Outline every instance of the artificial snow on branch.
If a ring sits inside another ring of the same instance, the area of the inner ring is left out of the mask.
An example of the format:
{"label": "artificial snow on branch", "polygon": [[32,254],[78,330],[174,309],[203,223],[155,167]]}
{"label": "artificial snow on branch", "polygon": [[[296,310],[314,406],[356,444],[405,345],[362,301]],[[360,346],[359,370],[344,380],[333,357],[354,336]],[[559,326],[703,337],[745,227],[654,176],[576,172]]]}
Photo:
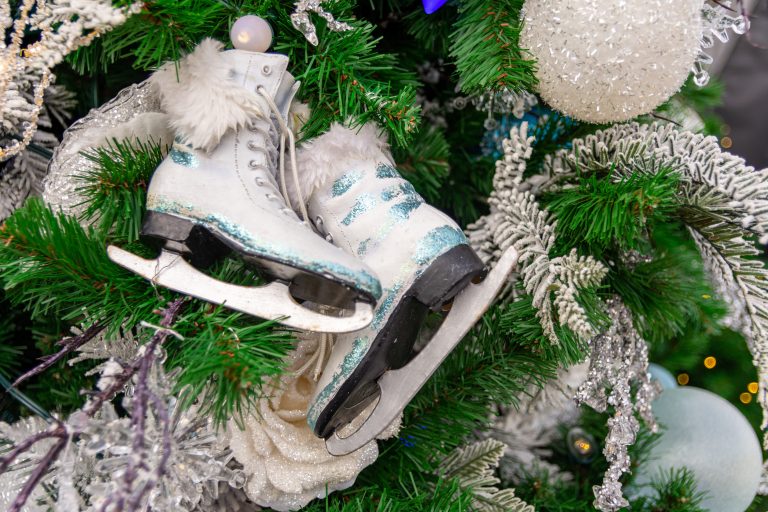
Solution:
{"label": "artificial snow on branch", "polygon": [[566,256],[550,258],[549,254],[554,245],[556,221],[550,219],[549,213],[541,209],[531,192],[521,190],[527,159],[531,157],[533,137],[528,137],[528,123],[524,122],[511,130],[509,139],[503,142],[504,156],[497,162],[494,180],[494,189],[489,199],[492,212],[468,228],[470,243],[486,261],[493,259],[502,251],[513,245],[519,253],[520,276],[525,289],[531,296],[545,335],[556,345],[558,340],[555,330],[556,325],[566,326],[583,339],[588,339],[596,333],[578,299],[578,290],[598,286],[607,273],[607,268],[590,256],[578,256],[574,250]]}
{"label": "artificial snow on branch", "polygon": [[523,396],[518,406],[503,408],[502,413],[495,422],[490,435],[506,444],[505,454],[501,461],[499,471],[502,481],[506,484],[520,484],[528,475],[546,473],[551,480],[568,481],[573,480],[573,475],[564,471],[558,466],[546,460],[553,455],[552,444],[562,437],[561,426],[575,423],[579,415],[578,407],[573,399],[578,388],[585,380],[588,367],[588,363],[582,363],[566,369],[559,370],[557,378],[551,380],[542,388],[532,386]]}
{"label": "artificial snow on branch", "polygon": [[482,512],[534,512],[534,507],[527,504],[515,495],[514,489],[497,489],[500,481],[494,474],[505,451],[505,444],[495,439],[486,439],[456,449],[442,461],[437,471],[438,475],[445,479],[457,479],[461,488],[470,490],[473,495],[472,505],[474,510]]}
{"label": "artificial snow on branch", "polygon": [[[544,165],[548,176],[547,187],[555,188],[565,186],[583,169],[605,172],[618,178],[638,167],[637,162],[651,162],[650,170],[673,168],[680,176],[680,185],[677,192],[678,216],[687,226],[700,251],[706,268],[721,298],[730,308],[729,325],[744,334],[759,374],[760,391],[757,397],[764,411],[763,428],[768,427],[768,283],[768,274],[762,262],[754,257],[760,252],[755,246],[755,240],[762,244],[768,243],[768,169],[758,170],[746,165],[743,159],[722,151],[716,138],[677,130],[673,125],[657,123],[646,125],[629,123],[611,127],[584,138],[572,140],[572,148],[560,150]],[[766,471],[760,493],[768,492],[768,471]],[[768,449],[768,434],[763,443]]]}
{"label": "artificial snow on branch", "polygon": [[[0,45],[0,68],[4,71],[0,77],[0,162],[22,152],[32,140],[41,116],[45,91],[55,78],[50,70],[77,48],[88,45],[103,33],[124,22],[127,17],[141,9],[142,2],[131,2],[121,7],[113,7],[111,0],[23,0],[13,10],[9,1],[0,2],[0,23],[4,28],[3,40],[8,42]],[[39,34],[33,40],[29,41],[29,34]]]}
{"label": "artificial snow on branch", "polygon": [[[74,94],[61,87],[53,85],[46,90],[47,100],[44,108],[38,116],[38,129],[33,135],[29,146],[14,156],[0,162],[0,223],[4,220],[31,195],[39,195],[42,191],[42,185],[53,148],[58,145],[59,141],[51,132],[52,126],[52,118],[63,124],[70,115],[74,104]],[[0,129],[0,139],[4,131]]]}

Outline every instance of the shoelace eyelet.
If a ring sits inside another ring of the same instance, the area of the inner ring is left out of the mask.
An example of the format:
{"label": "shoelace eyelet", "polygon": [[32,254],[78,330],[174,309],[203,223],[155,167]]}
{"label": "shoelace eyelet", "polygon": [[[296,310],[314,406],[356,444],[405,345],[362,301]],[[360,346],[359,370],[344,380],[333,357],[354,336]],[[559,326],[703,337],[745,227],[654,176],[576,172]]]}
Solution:
{"label": "shoelace eyelet", "polygon": [[261,178],[260,177],[256,177],[255,180],[256,185],[260,187],[264,186],[265,185],[265,181]]}

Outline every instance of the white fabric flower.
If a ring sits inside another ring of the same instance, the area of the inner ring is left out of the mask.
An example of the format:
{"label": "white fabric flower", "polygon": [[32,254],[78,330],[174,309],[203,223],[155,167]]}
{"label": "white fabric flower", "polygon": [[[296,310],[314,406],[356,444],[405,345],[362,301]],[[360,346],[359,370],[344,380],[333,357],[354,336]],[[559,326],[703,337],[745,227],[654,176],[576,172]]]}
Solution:
{"label": "white fabric flower", "polygon": [[[230,446],[236,459],[241,463],[248,478],[245,491],[249,498],[259,505],[281,511],[298,510],[316,498],[323,498],[328,493],[350,487],[360,472],[378,458],[377,441],[372,441],[359,450],[344,456],[333,456],[328,453],[324,440],[315,436],[306,422],[306,414],[309,402],[315,390],[318,371],[310,371],[313,366],[319,366],[328,350],[331,336],[314,333],[302,337],[293,353],[289,356],[291,373],[287,373],[264,390],[269,397],[258,401],[255,410],[245,420],[245,428],[241,430],[233,420],[228,424]],[[399,428],[399,421],[384,432],[380,438],[393,437]],[[360,417],[368,416],[365,410]]]}

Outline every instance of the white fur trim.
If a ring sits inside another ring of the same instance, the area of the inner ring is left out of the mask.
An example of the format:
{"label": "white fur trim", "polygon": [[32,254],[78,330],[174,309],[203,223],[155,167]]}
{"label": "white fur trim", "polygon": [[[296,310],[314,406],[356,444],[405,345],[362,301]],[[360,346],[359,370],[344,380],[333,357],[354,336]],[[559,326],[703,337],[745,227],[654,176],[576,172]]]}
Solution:
{"label": "white fur trim", "polygon": [[149,112],[138,115],[126,122],[113,127],[94,127],[86,130],[68,150],[74,153],[93,148],[107,146],[114,140],[122,141],[127,140],[131,141],[152,142],[159,145],[163,151],[173,143],[174,134],[168,123],[169,119],[167,115],[159,112]]}
{"label": "white fur trim", "polygon": [[178,64],[170,62],[162,66],[150,79],[160,94],[162,109],[170,115],[170,126],[195,148],[210,151],[216,147],[223,136],[228,130],[241,128],[253,117],[263,115],[262,101],[255,92],[251,91],[232,81],[231,76],[232,65],[221,50],[224,46],[220,42],[210,39],[204,39],[193,52],[182,59]]}
{"label": "white fur trim", "polygon": [[[297,154],[297,164],[303,197],[306,202],[315,191],[329,181],[348,171],[355,162],[375,160],[392,163],[392,159],[386,139],[375,124],[370,123],[356,129],[350,129],[335,122],[326,133],[302,145]],[[292,179],[288,178],[286,183],[291,202],[294,206],[299,204],[295,187]]]}

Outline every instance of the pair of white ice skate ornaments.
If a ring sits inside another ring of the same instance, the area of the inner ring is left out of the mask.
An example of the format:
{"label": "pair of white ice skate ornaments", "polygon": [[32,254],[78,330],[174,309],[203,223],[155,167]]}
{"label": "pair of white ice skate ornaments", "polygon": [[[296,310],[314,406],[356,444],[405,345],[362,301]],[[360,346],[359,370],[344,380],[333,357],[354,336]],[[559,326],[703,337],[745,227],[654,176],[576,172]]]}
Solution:
{"label": "pair of white ice skate ornaments", "polygon": [[[334,456],[347,454],[367,444],[393,422],[433,372],[491,304],[515,263],[514,250],[504,255],[489,276],[454,220],[424,202],[411,185],[397,173],[386,147],[371,125],[357,131],[337,126],[294,153],[290,108],[299,85],[287,71],[288,59],[284,55],[234,50],[219,52],[220,44],[207,40],[175,67],[158,71],[153,79],[166,82],[164,101],[178,135],[168,155],[154,173],[149,188],[142,234],[161,243],[162,250],[157,260],[145,260],[112,245],[108,250],[113,261],[164,287],[295,328],[338,334],[308,412],[308,423]],[[266,286],[242,287],[215,280],[199,270],[232,250],[275,280]],[[427,311],[440,309],[453,302],[451,312],[426,346],[416,354],[414,344]],[[200,90],[201,72],[211,80],[217,72],[225,76],[228,98],[208,97]],[[338,432],[375,401],[379,401],[358,430],[344,438]],[[195,122],[188,117],[201,109],[229,109],[228,113],[212,112]],[[207,117],[217,119],[206,127]]]}

